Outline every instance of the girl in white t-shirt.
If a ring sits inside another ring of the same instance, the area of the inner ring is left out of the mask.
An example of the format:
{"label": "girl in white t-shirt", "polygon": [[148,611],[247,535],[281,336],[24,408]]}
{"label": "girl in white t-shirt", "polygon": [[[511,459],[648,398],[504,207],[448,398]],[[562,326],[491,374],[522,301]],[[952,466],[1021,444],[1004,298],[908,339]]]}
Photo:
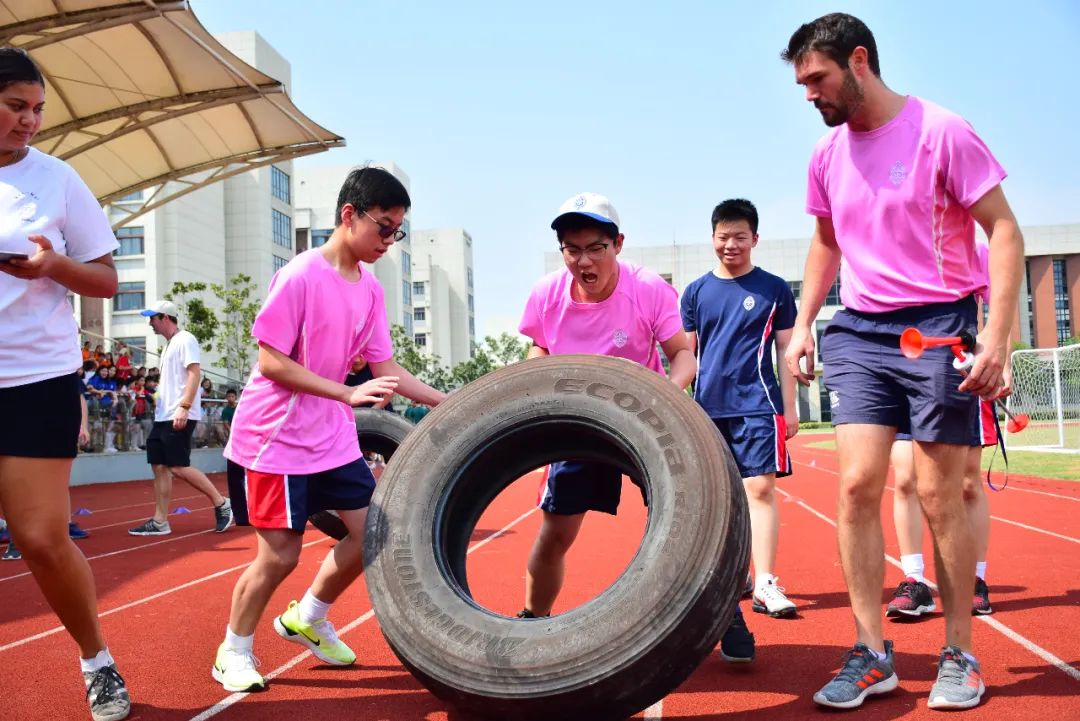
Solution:
{"label": "girl in white t-shirt", "polygon": [[0,47],[0,337],[0,500],[11,532],[44,596],[78,645],[91,713],[95,721],[116,721],[127,716],[131,708],[127,692],[103,639],[98,619],[94,580],[88,563],[68,536],[70,509],[68,486],[81,424],[78,328],[67,293],[106,298],[117,293],[117,276],[110,254],[118,246],[104,212],[91,192],[70,165],[28,146],[41,125],[45,94],[44,78],[26,52]]}

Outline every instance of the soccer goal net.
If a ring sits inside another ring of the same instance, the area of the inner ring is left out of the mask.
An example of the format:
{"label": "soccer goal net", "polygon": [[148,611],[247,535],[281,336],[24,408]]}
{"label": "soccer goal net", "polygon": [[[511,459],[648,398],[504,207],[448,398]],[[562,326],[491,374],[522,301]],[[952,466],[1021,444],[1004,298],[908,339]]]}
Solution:
{"label": "soccer goal net", "polygon": [[1006,442],[1008,448],[1048,450],[1080,454],[1080,344],[1063,347],[1020,350],[1012,352],[1013,394],[1006,400],[1010,412],[1029,414],[1030,424],[1021,432],[1007,435]]}

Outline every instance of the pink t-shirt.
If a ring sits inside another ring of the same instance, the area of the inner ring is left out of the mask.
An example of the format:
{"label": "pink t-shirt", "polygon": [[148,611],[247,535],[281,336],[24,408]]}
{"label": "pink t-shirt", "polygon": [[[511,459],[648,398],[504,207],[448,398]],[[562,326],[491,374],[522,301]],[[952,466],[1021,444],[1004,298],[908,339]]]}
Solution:
{"label": "pink t-shirt", "polygon": [[564,268],[543,277],[534,287],[529,298],[518,330],[554,355],[561,354],[584,353],[627,358],[663,375],[663,369],[657,348],[657,342],[666,342],[682,330],[677,291],[658,275],[637,265],[619,262],[619,276],[616,288],[610,297],[598,303],[577,302],[571,298],[572,274]]}
{"label": "pink t-shirt", "polygon": [[845,124],[828,133],[816,146],[809,167],[807,211],[814,216],[831,218],[843,257],[841,269],[841,302],[850,309],[875,313],[940,302],[951,302],[981,291],[985,277],[975,253],[974,221],[967,210],[1004,179],[1006,173],[963,117],[911,95],[900,113],[884,126],[868,132],[852,132]]}
{"label": "pink t-shirt", "polygon": [[[273,276],[266,300],[256,318],[251,334],[259,341],[283,353],[312,372],[331,380],[343,382],[355,357],[362,355],[370,362],[381,362],[393,356],[382,287],[369,269],[362,268],[359,281],[347,282],[326,260],[317,248],[299,255]],[[280,474],[311,474],[340,467],[361,457],[352,409],[344,403],[291,390],[264,377],[256,364],[237,406],[224,456],[247,469]]]}

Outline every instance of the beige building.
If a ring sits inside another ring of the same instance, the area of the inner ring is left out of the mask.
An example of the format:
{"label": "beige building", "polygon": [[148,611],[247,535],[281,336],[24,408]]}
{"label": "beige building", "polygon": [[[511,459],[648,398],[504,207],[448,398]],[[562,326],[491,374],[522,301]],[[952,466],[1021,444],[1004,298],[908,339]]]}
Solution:
{"label": "beige building", "polygon": [[415,231],[412,245],[413,315],[413,337],[416,344],[428,353],[438,356],[446,367],[450,368],[472,357],[472,348],[476,338],[472,238],[464,229],[460,228]]}

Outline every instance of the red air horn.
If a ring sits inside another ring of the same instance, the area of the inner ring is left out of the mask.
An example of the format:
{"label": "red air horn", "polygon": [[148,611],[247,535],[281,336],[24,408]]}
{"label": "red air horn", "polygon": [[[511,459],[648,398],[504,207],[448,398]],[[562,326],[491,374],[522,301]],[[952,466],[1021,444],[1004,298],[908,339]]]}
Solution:
{"label": "red air horn", "polygon": [[[900,351],[906,358],[917,359],[929,348],[949,346],[954,356],[953,367],[963,372],[971,368],[973,364],[975,337],[970,331],[963,331],[957,336],[936,337],[923,335],[918,329],[913,327],[905,329],[900,337]],[[1014,414],[1008,410],[1004,402],[998,397],[995,401],[1008,418],[1007,429],[1009,433],[1018,433],[1028,426],[1030,419],[1027,414]]]}

